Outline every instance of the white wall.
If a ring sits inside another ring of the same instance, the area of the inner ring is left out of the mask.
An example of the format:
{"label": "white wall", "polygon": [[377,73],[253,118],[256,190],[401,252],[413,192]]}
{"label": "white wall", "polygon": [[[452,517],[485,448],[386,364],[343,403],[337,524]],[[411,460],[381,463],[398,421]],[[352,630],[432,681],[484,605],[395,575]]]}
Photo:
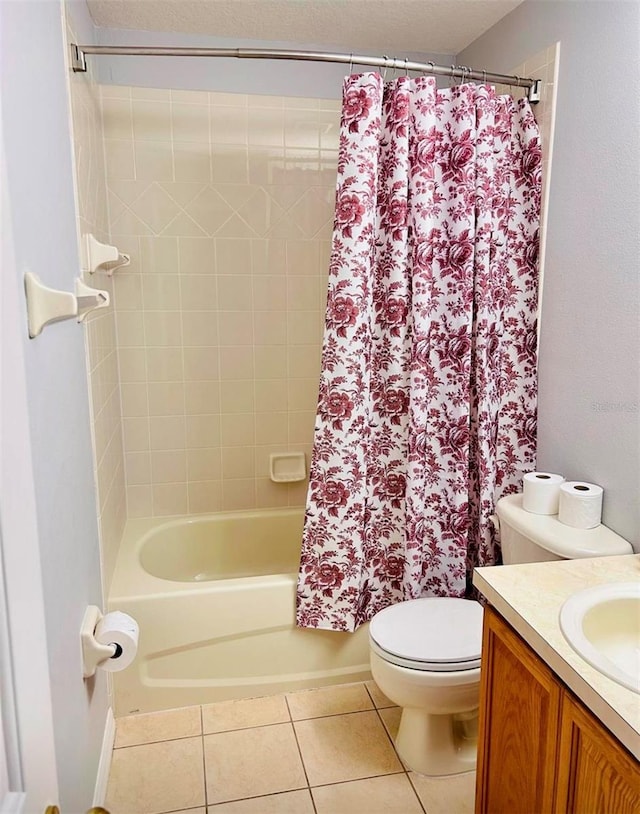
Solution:
{"label": "white wall", "polygon": [[[72,321],[49,326],[40,337],[29,341],[23,312],[25,357],[38,525],[41,550],[61,811],[79,812],[90,808],[107,707],[106,681],[100,676],[92,683],[83,682],[80,659],[79,629],[86,604],[101,604],[98,543],[82,328]],[[70,290],[79,271],[71,161],[71,146],[60,4],[55,0],[5,1],[0,4],[2,31],[1,64],[2,124],[6,148],[9,204],[13,223],[12,233],[20,286],[24,271],[31,269],[49,286]]]}
{"label": "white wall", "polygon": [[455,58],[460,63],[505,72],[559,39],[561,43],[553,165],[550,193],[539,368],[539,467],[603,485],[605,491],[604,522],[640,549],[640,416],[640,319],[638,259],[640,252],[640,187],[638,171],[640,155],[640,76],[638,72],[640,5],[635,2],[535,2],[528,0]]}

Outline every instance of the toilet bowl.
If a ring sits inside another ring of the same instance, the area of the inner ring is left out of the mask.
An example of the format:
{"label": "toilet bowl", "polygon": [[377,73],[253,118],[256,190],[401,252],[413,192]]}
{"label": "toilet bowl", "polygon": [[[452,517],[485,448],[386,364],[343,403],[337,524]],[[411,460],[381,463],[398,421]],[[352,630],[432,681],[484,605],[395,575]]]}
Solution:
{"label": "toilet bowl", "polygon": [[399,755],[411,770],[428,775],[449,775],[475,770],[476,760],[483,608],[476,601],[453,598],[422,598],[403,602],[385,609],[374,616],[370,625],[370,659],[373,678],[384,694],[403,709],[395,742]]}

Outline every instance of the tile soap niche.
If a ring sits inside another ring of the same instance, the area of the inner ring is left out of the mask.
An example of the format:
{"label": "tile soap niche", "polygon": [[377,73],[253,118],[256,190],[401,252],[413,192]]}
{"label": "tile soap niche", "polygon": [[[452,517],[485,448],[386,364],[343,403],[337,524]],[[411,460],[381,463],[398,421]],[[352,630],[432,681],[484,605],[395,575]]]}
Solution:
{"label": "tile soap niche", "polygon": [[305,456],[303,452],[288,452],[286,453],[274,453],[270,454],[270,480],[277,483],[287,483],[303,481],[306,476]]}

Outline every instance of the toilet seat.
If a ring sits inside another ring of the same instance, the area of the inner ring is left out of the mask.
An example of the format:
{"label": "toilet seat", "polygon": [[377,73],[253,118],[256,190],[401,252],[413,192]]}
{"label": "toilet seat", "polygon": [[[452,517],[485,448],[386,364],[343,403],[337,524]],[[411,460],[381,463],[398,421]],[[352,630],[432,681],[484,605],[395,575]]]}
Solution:
{"label": "toilet seat", "polygon": [[483,607],[477,602],[465,599],[437,597],[416,599],[398,603],[381,611],[372,618],[370,625],[370,642],[372,650],[386,661],[400,666],[423,671],[446,672],[465,671],[479,668],[482,637]]}

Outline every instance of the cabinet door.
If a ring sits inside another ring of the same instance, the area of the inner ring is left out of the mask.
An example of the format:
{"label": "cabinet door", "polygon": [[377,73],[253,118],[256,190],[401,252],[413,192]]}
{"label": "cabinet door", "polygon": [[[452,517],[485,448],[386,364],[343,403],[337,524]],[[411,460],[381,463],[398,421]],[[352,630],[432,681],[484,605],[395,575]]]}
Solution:
{"label": "cabinet door", "polygon": [[476,814],[546,814],[553,810],[555,765],[558,745],[558,734],[561,689],[554,675],[495,611],[485,608],[483,640],[478,771],[476,795]]}
{"label": "cabinet door", "polygon": [[637,762],[602,726],[581,704],[565,692],[562,703],[562,722],[555,812],[559,814],[632,814],[640,813],[640,769]]}

